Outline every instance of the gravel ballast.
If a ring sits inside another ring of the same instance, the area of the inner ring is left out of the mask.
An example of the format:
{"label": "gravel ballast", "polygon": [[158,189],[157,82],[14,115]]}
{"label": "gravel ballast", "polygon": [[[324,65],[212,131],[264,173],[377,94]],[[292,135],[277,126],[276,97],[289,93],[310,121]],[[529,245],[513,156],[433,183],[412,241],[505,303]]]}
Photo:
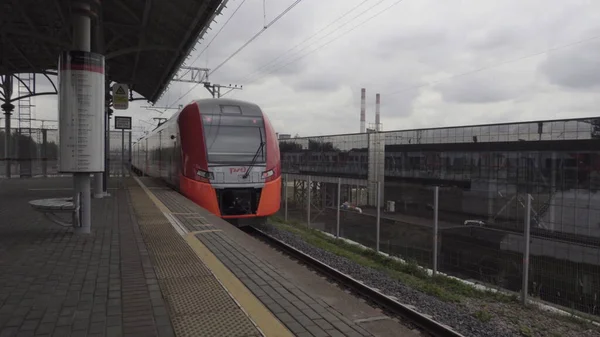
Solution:
{"label": "gravel ballast", "polygon": [[492,337],[509,336],[515,336],[508,329],[488,323],[483,322],[472,316],[469,312],[454,304],[444,302],[434,297],[410,288],[383,272],[368,267],[362,266],[344,257],[339,256],[307,243],[298,235],[275,227],[271,225],[260,226],[264,232],[292,246],[332,267],[361,281],[370,286],[378,289],[388,296],[395,296],[399,302],[413,306],[418,312],[429,315],[435,320],[450,326],[460,333],[466,336],[488,336]]}

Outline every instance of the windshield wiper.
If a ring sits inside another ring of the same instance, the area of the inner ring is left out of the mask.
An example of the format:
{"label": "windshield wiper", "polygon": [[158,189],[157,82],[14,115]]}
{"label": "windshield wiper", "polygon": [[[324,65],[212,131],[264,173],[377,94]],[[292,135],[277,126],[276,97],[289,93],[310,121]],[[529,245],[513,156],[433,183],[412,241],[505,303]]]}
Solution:
{"label": "windshield wiper", "polygon": [[260,152],[264,146],[265,144],[265,142],[261,142],[251,162],[248,167],[246,173],[241,177],[244,179],[245,179],[249,176],[251,168],[254,166]]}

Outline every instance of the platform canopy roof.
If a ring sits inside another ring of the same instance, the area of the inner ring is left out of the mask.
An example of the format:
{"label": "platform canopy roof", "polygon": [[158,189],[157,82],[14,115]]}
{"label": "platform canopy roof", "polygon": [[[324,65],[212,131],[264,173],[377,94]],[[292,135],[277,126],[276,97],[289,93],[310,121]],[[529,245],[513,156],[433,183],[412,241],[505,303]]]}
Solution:
{"label": "platform canopy roof", "polygon": [[72,15],[75,1],[83,1],[91,4],[92,8],[97,8],[97,16],[92,23],[92,51],[99,52],[106,56],[107,76],[112,81],[129,84],[132,89],[149,101],[156,102],[164,92],[167,85],[196,43],[204,34],[211,22],[224,6],[227,0],[9,0],[0,2],[0,76],[19,73],[43,73],[57,68],[58,58],[61,51],[72,49]]}

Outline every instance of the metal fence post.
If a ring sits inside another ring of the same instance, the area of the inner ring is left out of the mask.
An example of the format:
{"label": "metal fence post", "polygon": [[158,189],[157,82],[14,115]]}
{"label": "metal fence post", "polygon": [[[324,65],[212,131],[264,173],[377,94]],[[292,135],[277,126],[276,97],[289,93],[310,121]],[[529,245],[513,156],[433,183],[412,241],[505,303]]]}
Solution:
{"label": "metal fence post", "polygon": [[380,220],[381,196],[381,183],[379,180],[377,183],[377,200],[376,204],[377,208],[376,225],[376,251],[379,252],[380,242]]}
{"label": "metal fence post", "polygon": [[434,213],[433,236],[433,269],[432,274],[434,277],[437,273],[438,263],[438,221],[439,199],[439,186],[434,186]]}
{"label": "metal fence post", "polygon": [[311,218],[311,178],[309,175],[307,178],[307,222],[307,226],[310,227],[311,221],[310,216]]}
{"label": "metal fence post", "polygon": [[132,176],[131,165],[132,167],[132,133],[133,132],[129,131],[129,143],[128,152],[129,156],[128,165],[128,170],[129,176]]}
{"label": "metal fence post", "polygon": [[336,238],[339,238],[340,232],[340,215],[341,195],[341,178],[338,178],[337,195],[337,203],[336,228]]}
{"label": "metal fence post", "polygon": [[284,176],[284,220],[287,224],[288,220],[288,176],[287,172]]}
{"label": "metal fence post", "polygon": [[522,304],[526,305],[528,293],[528,280],[529,264],[530,242],[530,230],[531,208],[531,204],[532,198],[531,194],[527,194],[527,200],[525,217],[524,242],[523,265],[522,293]]}

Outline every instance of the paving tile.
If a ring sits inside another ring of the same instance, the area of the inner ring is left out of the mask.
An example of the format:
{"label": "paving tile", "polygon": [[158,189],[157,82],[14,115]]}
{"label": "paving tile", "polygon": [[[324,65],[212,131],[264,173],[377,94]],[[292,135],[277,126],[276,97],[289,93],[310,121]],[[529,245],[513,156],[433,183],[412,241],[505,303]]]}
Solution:
{"label": "paving tile", "polygon": [[[34,199],[69,195],[59,189],[72,186],[72,179],[55,178],[13,181],[3,181],[0,191],[0,232],[0,258],[8,263],[0,265],[0,337],[11,336],[107,336],[116,337],[123,336],[123,318],[132,310],[147,312],[144,330],[141,335],[155,336],[159,323],[164,337],[173,336],[169,313],[165,310],[164,303],[153,310],[153,298],[160,299],[160,291],[146,246],[132,212],[129,197],[126,190],[113,190],[110,198],[92,199],[92,235],[86,236],[73,235],[70,229],[49,224],[40,213],[31,211],[27,201]],[[49,186],[59,188],[51,193],[29,190]],[[132,301],[130,305],[126,304],[123,296]],[[136,297],[145,301],[136,302]]]}

